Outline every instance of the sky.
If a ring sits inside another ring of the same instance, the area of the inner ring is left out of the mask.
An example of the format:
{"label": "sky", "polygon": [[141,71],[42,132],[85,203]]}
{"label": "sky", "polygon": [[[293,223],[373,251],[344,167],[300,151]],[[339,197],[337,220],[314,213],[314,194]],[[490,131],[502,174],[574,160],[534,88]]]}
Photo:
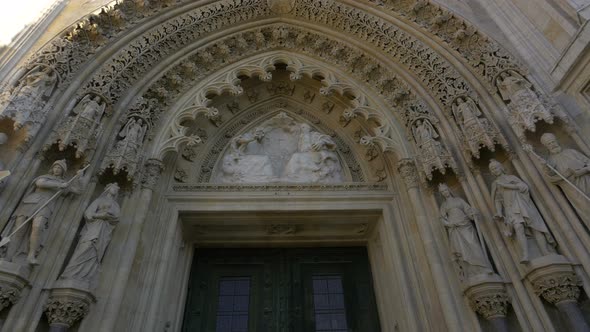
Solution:
{"label": "sky", "polygon": [[0,0],[2,4],[0,7],[0,46],[10,43],[11,39],[23,29],[27,24],[32,23],[38,19],[43,12],[53,4],[57,0]]}

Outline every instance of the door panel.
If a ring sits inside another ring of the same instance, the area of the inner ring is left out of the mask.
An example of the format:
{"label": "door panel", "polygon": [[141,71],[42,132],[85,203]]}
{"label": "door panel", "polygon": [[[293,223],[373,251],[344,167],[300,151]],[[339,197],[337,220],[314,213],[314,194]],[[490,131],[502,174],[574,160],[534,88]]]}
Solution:
{"label": "door panel", "polygon": [[307,249],[199,249],[196,253],[191,273],[183,331],[230,332],[257,332],[261,331],[284,332],[375,332],[380,330],[366,250],[362,248],[316,248]]}

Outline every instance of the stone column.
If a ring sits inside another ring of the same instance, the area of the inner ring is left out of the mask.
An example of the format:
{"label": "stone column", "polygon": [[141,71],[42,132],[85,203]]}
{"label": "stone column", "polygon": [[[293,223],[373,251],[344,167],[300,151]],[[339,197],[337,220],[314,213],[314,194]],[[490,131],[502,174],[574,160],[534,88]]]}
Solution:
{"label": "stone column", "polygon": [[106,310],[105,319],[101,320],[101,325],[97,330],[114,331],[116,321],[121,305],[127,284],[128,279],[131,272],[133,261],[135,257],[140,238],[142,226],[150,209],[150,204],[152,199],[153,191],[159,180],[163,169],[163,164],[161,160],[155,159],[148,159],[145,164],[139,197],[136,203],[135,213],[131,222],[128,239],[127,237],[123,251],[120,254],[120,261],[116,276],[111,289],[110,298],[106,306]]}
{"label": "stone column", "polygon": [[535,293],[540,296],[548,302],[556,306],[565,317],[571,330],[577,332],[586,332],[590,331],[590,327],[586,321],[577,303],[578,298],[581,292],[580,288],[582,283],[574,271],[570,262],[564,256],[558,255],[549,255],[531,261],[530,270],[526,277],[530,281],[534,288]]}
{"label": "stone column", "polygon": [[82,319],[88,314],[90,305],[95,299],[88,289],[88,286],[72,280],[59,280],[52,289],[47,303],[44,309],[50,325],[50,332],[66,332],[76,323]]}
{"label": "stone column", "polygon": [[469,330],[461,318],[461,314],[458,309],[457,299],[452,293],[452,287],[448,281],[444,267],[444,263],[439,255],[440,249],[435,246],[435,239],[429,225],[430,221],[425,213],[426,209],[423,202],[419,188],[419,178],[414,160],[410,159],[401,159],[398,164],[398,170],[403,180],[410,199],[418,227],[421,235],[424,239],[424,245],[429,263],[432,270],[434,282],[439,295],[443,312],[447,325],[446,327],[448,331],[460,331]]}
{"label": "stone column", "polygon": [[482,275],[468,280],[464,292],[468,299],[473,310],[490,322],[496,331],[501,332],[508,332],[508,326],[506,318],[508,310],[509,298],[503,281],[497,274],[492,275]]}

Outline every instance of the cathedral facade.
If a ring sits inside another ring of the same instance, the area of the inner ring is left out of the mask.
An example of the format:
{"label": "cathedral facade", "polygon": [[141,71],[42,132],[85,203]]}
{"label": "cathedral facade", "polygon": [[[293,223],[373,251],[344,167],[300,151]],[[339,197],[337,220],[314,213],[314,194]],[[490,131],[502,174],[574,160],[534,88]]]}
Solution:
{"label": "cathedral facade", "polygon": [[86,2],[62,1],[0,54],[0,331],[360,331],[590,331],[590,24],[589,0],[540,0],[533,7],[529,0],[120,0]]}

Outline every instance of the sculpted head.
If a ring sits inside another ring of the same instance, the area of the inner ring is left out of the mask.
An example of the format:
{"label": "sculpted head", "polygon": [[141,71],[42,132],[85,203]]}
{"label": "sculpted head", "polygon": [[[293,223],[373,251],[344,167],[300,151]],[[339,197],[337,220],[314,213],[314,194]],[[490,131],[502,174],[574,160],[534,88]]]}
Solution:
{"label": "sculpted head", "polygon": [[505,173],[503,165],[501,163],[494,159],[493,159],[490,161],[489,168],[491,172],[494,176],[499,176]]}
{"label": "sculpted head", "polygon": [[65,173],[66,171],[67,173],[67,166],[65,158],[64,160],[58,160],[53,163],[51,167],[50,174],[51,174],[57,177],[63,177]]}
{"label": "sculpted head", "polygon": [[562,150],[559,144],[555,135],[551,133],[546,133],[542,135],[540,140],[543,145],[548,149],[551,154],[556,154],[560,152]]}
{"label": "sculpted head", "polygon": [[444,183],[440,183],[438,187],[439,191],[444,198],[449,198],[453,196],[451,191],[449,187]]}
{"label": "sculpted head", "polygon": [[311,131],[311,127],[307,124],[301,124],[301,128],[302,132],[306,132],[307,133]]}
{"label": "sculpted head", "polygon": [[264,138],[265,134],[264,129],[262,128],[256,128],[254,132],[254,137],[259,141]]}
{"label": "sculpted head", "polygon": [[117,197],[120,189],[119,185],[115,182],[113,183],[108,183],[104,191],[114,197]]}

